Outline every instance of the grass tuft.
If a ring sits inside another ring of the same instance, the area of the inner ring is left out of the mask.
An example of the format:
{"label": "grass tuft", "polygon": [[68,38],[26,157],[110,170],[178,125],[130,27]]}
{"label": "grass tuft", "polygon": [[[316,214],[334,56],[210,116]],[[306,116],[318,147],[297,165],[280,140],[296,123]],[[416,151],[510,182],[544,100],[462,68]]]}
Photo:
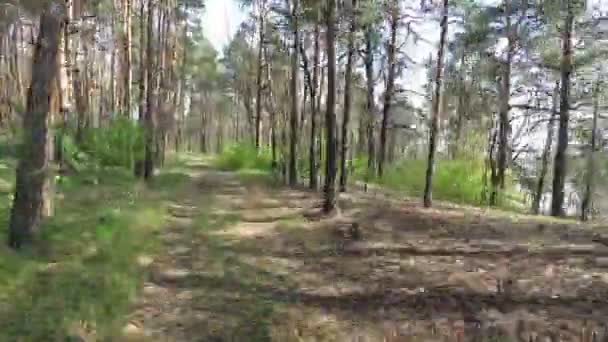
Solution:
{"label": "grass tuft", "polygon": [[[165,222],[165,193],[187,179],[181,176],[161,174],[152,187],[145,187],[131,175],[130,169],[89,167],[80,173],[63,177],[57,184],[54,202],[56,215],[45,222],[38,242],[29,250],[14,252],[0,242],[0,341],[59,341],[70,340],[83,335],[83,327],[98,340],[114,338],[141,286],[145,271],[137,263],[138,256],[155,254],[160,245],[155,233]],[[0,241],[6,241],[11,192],[0,194]],[[0,170],[0,184],[8,183],[12,189],[15,163],[3,161]]]}

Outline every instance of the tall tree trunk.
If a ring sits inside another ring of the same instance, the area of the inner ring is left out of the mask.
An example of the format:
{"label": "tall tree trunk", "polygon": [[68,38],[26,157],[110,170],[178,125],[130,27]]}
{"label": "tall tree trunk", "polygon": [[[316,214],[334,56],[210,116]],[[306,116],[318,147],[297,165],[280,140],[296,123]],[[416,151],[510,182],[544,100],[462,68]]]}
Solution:
{"label": "tall tree trunk", "polygon": [[454,159],[458,158],[459,150],[462,136],[462,132],[464,124],[465,106],[467,105],[466,96],[468,97],[465,83],[465,79],[463,73],[465,72],[466,52],[462,52],[460,62],[462,70],[460,71],[459,80],[460,83],[459,88],[458,100],[456,112],[456,130],[452,147],[451,152],[451,158]]}
{"label": "tall tree trunk", "polygon": [[509,161],[509,137],[511,128],[509,114],[510,109],[511,77],[511,66],[512,58],[515,47],[515,39],[511,21],[511,0],[505,0],[506,15],[507,51],[506,60],[502,65],[502,75],[500,87],[499,129],[499,142],[498,149],[497,172],[496,177],[492,177],[492,192],[490,205],[496,205],[499,192],[505,188],[505,176]]}
{"label": "tall tree trunk", "polygon": [[327,94],[326,129],[326,170],[324,190],[325,195],[323,209],[324,213],[330,213],[335,209],[336,201],[335,183],[336,173],[336,141],[335,137],[336,127],[335,104],[336,84],[335,85],[336,73],[335,38],[335,0],[327,0],[326,16],[327,30],[326,34],[327,54],[328,67],[327,74],[327,86],[328,84]]}
{"label": "tall tree trunk", "polygon": [[146,104],[145,127],[145,144],[144,177],[147,181],[152,178],[154,169],[155,151],[156,120],[153,108],[154,92],[154,88],[152,84],[153,74],[153,9],[152,2],[148,2],[147,40],[146,47],[146,82],[147,86],[146,93]]}
{"label": "tall tree trunk", "polygon": [[[176,151],[179,152],[180,151],[180,147],[183,137],[184,124],[186,111],[185,103],[186,83],[186,67],[188,63],[188,22],[186,18],[185,18],[183,23],[184,27],[183,38],[183,48],[182,63],[180,75],[180,88],[179,99],[178,101],[179,105],[177,109],[179,117],[178,121],[176,145]],[[239,138],[239,127],[237,127],[237,142]],[[187,12],[188,7],[186,3],[184,11]],[[238,119],[238,111],[237,113],[237,121]]]}
{"label": "tall tree trunk", "polygon": [[572,34],[574,17],[572,0],[566,0],[566,9],[567,13],[565,18],[562,36],[562,51],[561,70],[560,109],[558,139],[554,164],[554,172],[552,198],[552,216],[564,216],[565,212],[563,207],[564,199],[564,191],[567,168],[567,161],[568,133],[570,101],[569,102],[570,88],[570,77],[572,70]]}
{"label": "tall tree trunk", "polygon": [[[138,116],[139,125],[145,133],[146,127],[146,105],[147,81],[146,72],[149,67],[151,67],[146,59],[146,48],[147,50],[146,39],[147,28],[146,21],[146,0],[141,0],[140,9],[140,24],[139,28],[140,32],[139,67],[139,83]],[[136,177],[142,177],[144,174],[144,164],[145,156],[141,157],[135,161],[134,168],[135,168],[134,173]]]}
{"label": "tall tree trunk", "polygon": [[291,97],[290,133],[288,173],[289,185],[294,187],[297,183],[297,141],[298,119],[299,112],[298,109],[298,82],[299,60],[299,43],[298,12],[299,0],[292,0],[293,4],[291,19],[293,33],[293,47],[291,59],[292,66],[291,77],[290,83]]}
{"label": "tall tree trunk", "polygon": [[113,14],[112,12],[113,28],[114,50],[115,58],[114,62],[116,75],[115,84],[115,92],[116,112],[124,115],[124,101],[125,69],[125,65],[126,51],[124,50],[126,37],[124,30],[124,7],[123,0],[113,0]]}
{"label": "tall tree trunk", "polygon": [[131,94],[132,74],[132,70],[131,66],[132,62],[132,51],[131,47],[132,35],[131,22],[132,0],[123,0],[122,7],[123,16],[122,21],[123,21],[122,36],[123,50],[122,57],[123,57],[121,69],[123,80],[123,93],[122,104],[121,106],[125,116],[130,118],[131,114]]}
{"label": "tall tree trunk", "polygon": [[381,126],[380,147],[380,153],[378,163],[378,176],[382,177],[386,155],[387,129],[390,118],[390,113],[394,89],[395,75],[396,71],[395,69],[396,41],[399,16],[399,5],[397,2],[393,2],[390,6],[390,40],[387,48],[388,74],[384,98],[383,117]]}
{"label": "tall tree trunk", "polygon": [[355,54],[356,13],[355,15],[356,1],[352,1],[349,17],[350,21],[350,28],[348,34],[347,59],[345,74],[345,80],[343,118],[341,134],[340,163],[340,167],[339,192],[345,192],[346,188],[348,173],[347,165],[349,141],[348,136],[352,103],[351,95],[352,87],[352,80],[353,66]]}
{"label": "tall tree trunk", "polygon": [[435,162],[436,146],[437,134],[438,128],[439,112],[442,90],[442,85],[443,77],[442,77],[444,53],[447,36],[448,26],[448,0],[443,0],[443,10],[441,22],[441,30],[439,46],[437,54],[435,81],[434,90],[429,137],[428,155],[424,196],[424,206],[428,208],[432,206],[432,185]]}
{"label": "tall tree trunk", "polygon": [[595,84],[593,98],[594,96],[593,111],[593,116],[591,137],[586,176],[585,189],[585,193],[581,205],[581,220],[586,221],[588,220],[593,197],[593,188],[595,172],[595,156],[597,148],[597,127],[599,112],[600,81],[598,79]]}
{"label": "tall tree trunk", "polygon": [[256,87],[256,106],[255,129],[255,147],[259,150],[261,142],[260,143],[261,135],[261,114],[262,82],[263,58],[263,49],[265,37],[265,6],[266,0],[258,0],[259,10],[259,37],[257,74]]}
{"label": "tall tree trunk", "polygon": [[559,92],[559,82],[556,82],[553,94],[553,98],[552,111],[550,119],[547,124],[547,135],[541,158],[541,167],[534,197],[533,196],[532,212],[537,216],[540,212],[540,204],[544,190],[544,185],[550,157],[552,144],[553,144],[554,124],[555,118],[557,117],[557,113]]}
{"label": "tall tree trunk", "polygon": [[24,118],[24,131],[26,135],[24,139],[23,153],[19,161],[16,174],[16,187],[10,218],[8,243],[10,247],[18,249],[24,245],[33,242],[39,230],[42,216],[48,183],[49,162],[50,156],[49,121],[52,103],[56,98],[59,89],[56,84],[59,71],[58,56],[61,39],[62,28],[65,22],[65,9],[63,3],[51,1],[43,11],[40,17],[40,31],[33,56],[32,69],[32,77],[28,93],[27,106]]}
{"label": "tall tree trunk", "polygon": [[370,23],[368,24],[366,29],[365,36],[366,51],[365,60],[365,70],[367,85],[367,102],[366,106],[367,116],[366,130],[368,147],[367,151],[368,155],[367,178],[374,177],[375,150],[374,131],[375,122],[374,85],[375,87],[373,67],[374,69],[373,42],[373,30]]}
{"label": "tall tree trunk", "polygon": [[[116,77],[116,47],[112,46],[111,52],[110,65],[110,107],[111,115],[114,115],[116,111],[116,100],[117,96]],[[115,27],[116,25],[116,20],[115,18],[116,14],[115,1],[113,0],[112,5],[113,3],[112,12],[111,27],[111,31],[112,37],[115,37],[116,31]]]}
{"label": "tall tree trunk", "polygon": [[317,132],[318,114],[320,108],[317,101],[317,97],[320,98],[319,75],[320,49],[320,7],[317,7],[316,12],[317,16],[314,29],[314,42],[312,88],[310,88],[311,114],[310,146],[309,147],[309,188],[315,190],[317,189],[318,183],[318,165],[317,160],[318,156],[317,151]]}
{"label": "tall tree trunk", "polygon": [[[15,25],[13,34],[14,52],[13,57],[14,73],[14,77],[16,84],[18,102],[21,106],[25,103],[26,99],[22,77],[20,58],[21,52],[21,47],[23,40],[23,23],[19,18]],[[20,16],[20,12],[18,8],[18,16]]]}

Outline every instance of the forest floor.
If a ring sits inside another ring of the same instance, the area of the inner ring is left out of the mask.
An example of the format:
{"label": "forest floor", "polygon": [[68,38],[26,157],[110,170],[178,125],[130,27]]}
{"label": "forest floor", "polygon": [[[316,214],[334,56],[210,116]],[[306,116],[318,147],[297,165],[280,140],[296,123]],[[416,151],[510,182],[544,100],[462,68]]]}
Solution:
{"label": "forest floor", "polygon": [[167,227],[156,231],[163,245],[158,254],[139,256],[150,271],[124,332],[125,340],[166,341],[475,341],[599,341],[608,339],[608,247],[593,243],[592,238],[598,229],[569,222],[523,216],[437,203],[434,209],[423,209],[419,202],[384,194],[355,190],[340,197],[341,214],[323,218],[315,213],[321,197],[317,193],[278,186],[263,175],[244,172],[224,172],[214,168],[209,160],[192,157],[186,160],[182,171],[188,174],[190,183],[182,188],[168,205]]}

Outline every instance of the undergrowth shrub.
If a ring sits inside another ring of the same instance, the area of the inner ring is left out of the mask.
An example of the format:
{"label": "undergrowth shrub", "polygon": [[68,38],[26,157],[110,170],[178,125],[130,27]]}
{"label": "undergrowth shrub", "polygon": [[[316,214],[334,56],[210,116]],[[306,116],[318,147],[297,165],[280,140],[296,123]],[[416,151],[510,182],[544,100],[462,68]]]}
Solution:
{"label": "undergrowth shrub", "polygon": [[[458,159],[454,160],[437,160],[433,180],[433,198],[461,204],[467,204],[479,206],[487,204],[487,200],[482,197],[484,190],[484,161],[480,159]],[[403,192],[410,196],[422,196],[425,184],[426,160],[403,160],[386,168],[382,178],[374,177],[368,181]],[[517,200],[511,179],[507,179],[507,190],[504,195],[499,197],[498,206],[509,209],[517,209],[513,202]],[[359,158],[353,160],[354,178],[358,180],[365,180],[367,173],[367,158]]]}
{"label": "undergrowth shrub", "polygon": [[255,147],[248,144],[238,143],[229,146],[222,151],[218,156],[216,161],[217,165],[220,169],[234,171],[236,170],[251,169],[267,171],[271,170],[272,160],[270,150],[266,148],[262,148],[258,151],[256,151]]}
{"label": "undergrowth shrub", "polygon": [[144,146],[143,131],[137,122],[126,118],[115,118],[108,127],[88,129],[85,133],[82,145],[84,150],[102,165],[107,166],[119,166],[131,168],[136,159],[143,157],[144,153]]}
{"label": "undergrowth shrub", "polygon": [[137,122],[127,118],[121,117],[113,120],[108,127],[89,128],[85,129],[80,143],[76,143],[76,131],[72,128],[62,128],[58,129],[56,138],[60,147],[61,145],[63,159],[69,166],[79,172],[85,165],[93,162],[103,166],[108,166],[132,168],[135,160],[143,157],[144,150],[143,131]]}

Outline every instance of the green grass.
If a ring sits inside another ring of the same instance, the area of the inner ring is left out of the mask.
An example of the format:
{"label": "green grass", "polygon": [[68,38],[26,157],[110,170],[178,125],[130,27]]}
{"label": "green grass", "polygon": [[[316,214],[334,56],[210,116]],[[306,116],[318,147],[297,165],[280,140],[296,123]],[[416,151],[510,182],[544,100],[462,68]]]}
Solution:
{"label": "green grass", "polygon": [[138,256],[155,254],[160,245],[155,232],[163,226],[165,209],[164,205],[165,193],[186,180],[188,176],[171,173],[160,174],[151,187],[147,188],[134,179],[130,170],[119,168],[90,168],[76,175],[57,178],[56,196],[54,201],[55,215],[44,224],[40,240],[34,247],[17,253],[5,247],[8,218],[14,173],[14,163],[6,159],[0,163],[0,184],[8,183],[8,189],[0,188],[0,341],[67,341],[81,321],[86,322],[96,333],[98,339],[110,338],[119,330],[130,305],[138,292],[145,272],[137,263]]}
{"label": "green grass", "polygon": [[255,147],[247,144],[235,144],[224,149],[222,153],[217,156],[215,163],[220,169],[228,171],[251,170],[270,171],[272,164],[271,156],[269,151],[265,149],[258,151],[256,151]]}
{"label": "green grass", "polygon": [[[433,180],[433,198],[459,204],[465,204],[477,206],[485,206],[488,202],[483,200],[482,194],[484,189],[483,178],[484,165],[482,160],[468,159],[470,160],[439,160],[436,164]],[[425,184],[426,160],[404,160],[386,169],[383,178],[373,178],[370,182],[392,189],[397,190],[411,196],[422,197]],[[498,199],[498,207],[505,209],[518,211],[522,209],[520,204],[521,200],[521,195],[510,189]],[[355,179],[366,180],[366,160],[359,159],[354,161]]]}

